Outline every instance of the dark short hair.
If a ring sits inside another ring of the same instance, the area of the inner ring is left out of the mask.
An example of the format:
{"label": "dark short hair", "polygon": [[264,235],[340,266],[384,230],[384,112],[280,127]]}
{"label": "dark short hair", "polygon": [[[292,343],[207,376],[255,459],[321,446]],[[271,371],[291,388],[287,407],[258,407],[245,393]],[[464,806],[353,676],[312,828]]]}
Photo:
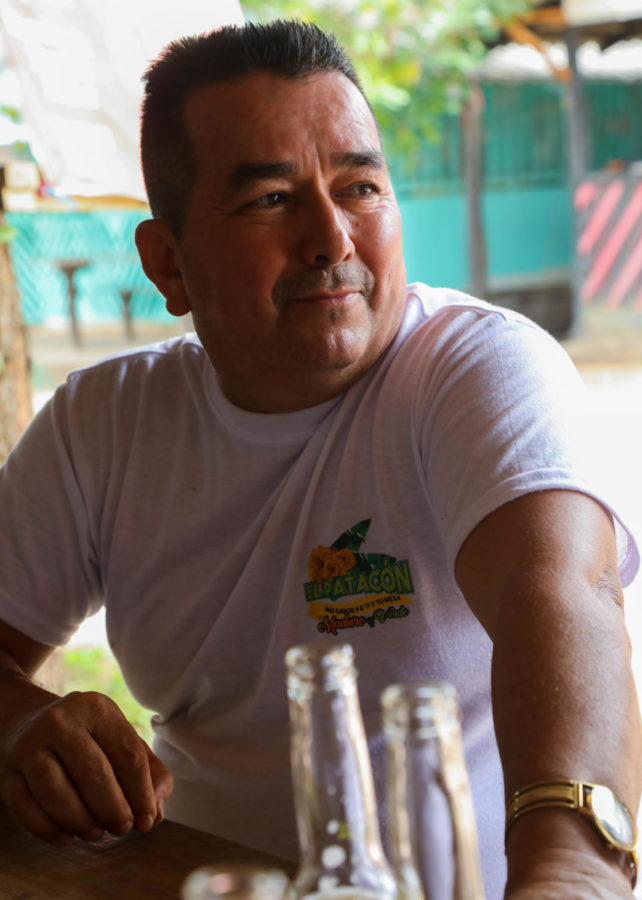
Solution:
{"label": "dark short hair", "polygon": [[169,44],[147,70],[143,78],[145,87],[141,119],[141,154],[143,173],[152,214],[166,221],[176,236],[180,236],[184,212],[197,174],[196,152],[189,137],[183,116],[186,98],[197,88],[208,84],[233,80],[255,72],[269,72],[285,78],[302,78],[320,71],[335,71],[344,75],[364,94],[353,64],[332,35],[325,33],[312,23],[278,20],[265,24],[248,23],[242,26],[226,26],[205,34],[185,37]]}

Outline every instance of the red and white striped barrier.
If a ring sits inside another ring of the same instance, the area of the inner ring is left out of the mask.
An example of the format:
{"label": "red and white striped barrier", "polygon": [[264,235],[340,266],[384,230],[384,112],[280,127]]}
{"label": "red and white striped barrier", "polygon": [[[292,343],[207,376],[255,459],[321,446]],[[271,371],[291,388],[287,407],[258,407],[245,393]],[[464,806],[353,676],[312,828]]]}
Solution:
{"label": "red and white striped barrier", "polygon": [[614,309],[624,306],[642,310],[642,177],[629,174],[596,176],[581,183],[577,188],[574,196],[577,227],[577,257],[579,277],[579,293],[581,301]]}

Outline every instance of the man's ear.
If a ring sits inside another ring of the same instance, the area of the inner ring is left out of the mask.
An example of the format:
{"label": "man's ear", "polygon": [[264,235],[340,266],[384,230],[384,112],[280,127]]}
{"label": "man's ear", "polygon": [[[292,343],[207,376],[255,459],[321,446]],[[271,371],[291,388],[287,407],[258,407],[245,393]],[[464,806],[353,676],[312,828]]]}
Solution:
{"label": "man's ear", "polygon": [[143,270],[165,298],[167,311],[172,315],[179,317],[190,313],[190,306],[183,281],[180,265],[180,256],[175,238],[166,222],[156,218],[142,221],[136,228],[135,240]]}

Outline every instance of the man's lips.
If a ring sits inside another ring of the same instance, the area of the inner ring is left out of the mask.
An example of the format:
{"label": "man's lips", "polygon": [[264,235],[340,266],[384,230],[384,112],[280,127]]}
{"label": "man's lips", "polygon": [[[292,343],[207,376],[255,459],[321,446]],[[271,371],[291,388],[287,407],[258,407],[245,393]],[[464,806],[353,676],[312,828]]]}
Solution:
{"label": "man's lips", "polygon": [[345,302],[355,295],[361,292],[355,288],[344,288],[346,289],[335,290],[328,292],[320,292],[303,295],[292,298],[294,302],[310,303],[324,305],[330,305]]}

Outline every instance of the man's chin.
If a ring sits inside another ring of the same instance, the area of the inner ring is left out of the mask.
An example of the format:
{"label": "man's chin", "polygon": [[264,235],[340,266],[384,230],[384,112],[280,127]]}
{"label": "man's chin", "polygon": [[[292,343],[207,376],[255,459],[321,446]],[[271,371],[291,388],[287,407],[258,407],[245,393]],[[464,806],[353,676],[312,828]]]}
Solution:
{"label": "man's chin", "polygon": [[327,335],[323,337],[317,334],[306,340],[302,339],[292,346],[293,353],[292,358],[297,360],[304,371],[312,372],[316,370],[340,371],[358,365],[360,361],[368,352],[368,343],[362,336],[349,333]]}

